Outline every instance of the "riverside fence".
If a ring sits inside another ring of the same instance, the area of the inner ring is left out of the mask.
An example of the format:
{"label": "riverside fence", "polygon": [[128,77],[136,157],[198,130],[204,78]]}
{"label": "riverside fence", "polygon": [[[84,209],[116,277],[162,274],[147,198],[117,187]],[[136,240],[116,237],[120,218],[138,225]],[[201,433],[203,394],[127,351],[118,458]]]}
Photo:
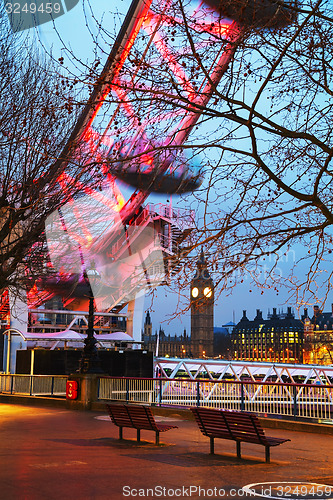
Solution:
{"label": "riverside fence", "polygon": [[68,376],[34,375],[1,374],[0,375],[0,393],[6,394],[32,396],[47,396],[66,397],[66,383],[68,379]]}
{"label": "riverside fence", "polygon": [[[98,377],[98,402],[114,401],[145,404],[157,406],[168,406],[186,408],[193,406],[201,406],[251,412],[261,415],[301,419],[308,419],[333,424],[333,385],[318,382],[310,384],[252,381],[219,380],[215,381],[205,379],[157,378],[143,378],[105,377]],[[0,393],[13,395],[66,397],[66,383],[69,376],[0,374]]]}
{"label": "riverside fence", "polygon": [[100,377],[99,382],[99,400],[108,400],[138,403],[161,406],[174,406],[181,407],[202,406],[252,412],[261,415],[268,415],[326,421],[333,424],[333,384],[302,384],[290,383],[241,381],[222,381],[154,378],[155,379]]}

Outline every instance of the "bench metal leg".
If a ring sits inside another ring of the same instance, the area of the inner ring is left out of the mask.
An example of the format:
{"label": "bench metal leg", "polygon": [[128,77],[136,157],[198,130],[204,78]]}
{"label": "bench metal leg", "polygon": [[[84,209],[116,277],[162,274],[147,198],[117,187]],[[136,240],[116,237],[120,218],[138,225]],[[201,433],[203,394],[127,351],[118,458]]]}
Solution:
{"label": "bench metal leg", "polygon": [[122,440],[123,438],[123,428],[121,427],[119,427],[119,440]]}
{"label": "bench metal leg", "polygon": [[270,446],[265,446],[265,457],[266,463],[270,463]]}
{"label": "bench metal leg", "polygon": [[210,437],[210,454],[214,454],[214,438],[212,437]]}
{"label": "bench metal leg", "polygon": [[137,429],[137,442],[140,442],[140,429]]}
{"label": "bench metal leg", "polygon": [[159,431],[156,431],[156,435],[155,442],[156,445],[159,445]]}
{"label": "bench metal leg", "polygon": [[240,460],[241,456],[241,442],[239,441],[236,442],[237,448],[237,458],[239,458]]}

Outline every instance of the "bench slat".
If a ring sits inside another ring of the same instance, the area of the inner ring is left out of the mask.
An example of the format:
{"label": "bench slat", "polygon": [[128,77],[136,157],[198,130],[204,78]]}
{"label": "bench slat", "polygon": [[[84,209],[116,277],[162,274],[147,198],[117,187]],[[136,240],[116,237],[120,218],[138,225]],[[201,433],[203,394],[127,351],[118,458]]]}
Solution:
{"label": "bench slat", "polygon": [[151,430],[155,431],[156,437],[155,443],[159,444],[159,432],[164,432],[174,428],[178,428],[177,426],[168,424],[160,424],[156,422],[150,407],[139,405],[111,404],[107,404],[106,406],[112,422],[120,428],[120,439],[122,436],[121,427],[137,428],[137,441],[140,441],[140,430]]}
{"label": "bench slat", "polygon": [[210,437],[216,436],[217,437],[224,437],[228,438],[230,435],[230,433],[223,418],[219,414],[218,415],[214,409],[202,408],[201,407],[200,412],[198,408],[191,408],[192,412],[193,413],[201,431],[207,436]]}
{"label": "bench slat", "polygon": [[190,408],[202,433],[210,438],[210,443],[211,453],[214,453],[214,438],[219,438],[233,440],[237,442],[237,457],[241,458],[240,445],[241,442],[248,442],[265,446],[265,452],[266,462],[270,462],[270,455],[269,450],[271,446],[276,446],[290,440],[281,438],[270,437],[266,436],[257,416],[244,412],[197,407],[198,408]]}
{"label": "bench slat", "polygon": [[109,415],[111,419],[115,425],[120,426],[132,427],[132,423],[129,416],[127,411],[126,410],[123,405],[115,404],[109,405],[111,404],[106,404]]}

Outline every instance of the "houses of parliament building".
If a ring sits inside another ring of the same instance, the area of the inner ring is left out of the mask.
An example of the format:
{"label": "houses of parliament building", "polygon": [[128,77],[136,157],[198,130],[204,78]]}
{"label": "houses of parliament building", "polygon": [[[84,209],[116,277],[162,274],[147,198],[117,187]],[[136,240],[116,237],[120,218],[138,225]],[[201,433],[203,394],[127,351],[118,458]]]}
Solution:
{"label": "houses of parliament building", "polygon": [[158,333],[152,334],[152,323],[149,310],[146,315],[143,334],[144,348],[159,356],[166,356],[184,358],[205,358],[218,357],[244,361],[292,363],[333,364],[333,303],[331,312],[322,312],[318,305],[314,306],[313,315],[309,318],[307,308],[299,319],[295,318],[292,308],[288,307],[287,312],[278,312],[275,307],[272,314],[268,313],[267,319],[263,319],[262,312],[259,308],[253,320],[247,318],[245,309],[243,316],[237,324],[230,322],[221,328],[214,328],[214,284],[207,268],[207,263],[203,251],[197,262],[197,268],[190,287],[191,330],[189,336],[184,329],[183,335],[177,336],[165,335],[161,327]]}

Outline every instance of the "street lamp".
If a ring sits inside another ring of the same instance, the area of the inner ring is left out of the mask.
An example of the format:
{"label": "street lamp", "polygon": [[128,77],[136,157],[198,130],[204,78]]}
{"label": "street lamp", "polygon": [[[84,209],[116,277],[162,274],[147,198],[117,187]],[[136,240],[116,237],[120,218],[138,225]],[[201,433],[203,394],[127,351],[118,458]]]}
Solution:
{"label": "street lamp", "polygon": [[101,277],[97,270],[93,267],[87,271],[84,270],[83,276],[89,289],[89,305],[88,322],[87,335],[84,341],[84,346],[79,368],[79,373],[83,374],[92,373],[103,373],[100,364],[97,348],[96,346],[97,342],[94,336],[94,312],[95,308],[94,301],[93,289],[99,282]]}

